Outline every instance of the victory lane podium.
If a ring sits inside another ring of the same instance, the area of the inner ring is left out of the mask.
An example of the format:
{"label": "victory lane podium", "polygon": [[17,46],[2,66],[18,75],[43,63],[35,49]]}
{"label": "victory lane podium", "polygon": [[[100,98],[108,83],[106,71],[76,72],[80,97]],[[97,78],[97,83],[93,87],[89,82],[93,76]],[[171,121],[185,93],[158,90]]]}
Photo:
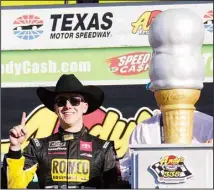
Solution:
{"label": "victory lane podium", "polygon": [[164,188],[213,188],[213,144],[200,144],[182,145],[174,144],[148,145],[142,144],[144,145],[131,145],[129,146],[131,154],[131,187],[135,189],[144,188],[151,188],[155,189]]}

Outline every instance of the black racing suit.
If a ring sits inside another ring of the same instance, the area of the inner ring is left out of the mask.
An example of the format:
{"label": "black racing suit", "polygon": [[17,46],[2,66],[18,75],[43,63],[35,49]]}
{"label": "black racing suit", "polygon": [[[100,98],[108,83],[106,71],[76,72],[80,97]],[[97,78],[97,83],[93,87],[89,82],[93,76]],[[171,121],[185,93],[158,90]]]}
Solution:
{"label": "black racing suit", "polygon": [[7,180],[8,188],[26,188],[36,172],[40,188],[55,188],[59,189],[66,188],[117,188],[118,180],[120,177],[119,163],[114,146],[113,142],[102,140],[94,136],[90,135],[85,127],[83,127],[80,132],[72,133],[65,132],[62,128],[59,128],[59,132],[48,137],[39,139],[31,139],[29,145],[24,150],[22,156],[20,151],[13,151],[9,150],[9,153],[5,155],[5,161],[3,166],[7,171]]}

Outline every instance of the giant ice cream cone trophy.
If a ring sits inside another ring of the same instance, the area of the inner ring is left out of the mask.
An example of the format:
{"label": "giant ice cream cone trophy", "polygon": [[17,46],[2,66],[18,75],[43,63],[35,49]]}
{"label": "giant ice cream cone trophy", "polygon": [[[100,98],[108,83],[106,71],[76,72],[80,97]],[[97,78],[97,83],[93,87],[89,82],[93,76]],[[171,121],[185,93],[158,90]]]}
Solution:
{"label": "giant ice cream cone trophy", "polygon": [[153,50],[153,54],[149,69],[149,74],[151,81],[150,90],[154,92],[156,100],[162,112],[164,125],[163,132],[165,143],[188,144],[192,142],[193,134],[193,116],[196,102],[197,102],[200,96],[200,92],[203,87],[203,82],[205,71],[205,65],[202,58],[201,51],[204,38],[204,29],[203,22],[197,14],[187,9],[169,9],[159,14],[154,20],[149,29],[149,41]]}

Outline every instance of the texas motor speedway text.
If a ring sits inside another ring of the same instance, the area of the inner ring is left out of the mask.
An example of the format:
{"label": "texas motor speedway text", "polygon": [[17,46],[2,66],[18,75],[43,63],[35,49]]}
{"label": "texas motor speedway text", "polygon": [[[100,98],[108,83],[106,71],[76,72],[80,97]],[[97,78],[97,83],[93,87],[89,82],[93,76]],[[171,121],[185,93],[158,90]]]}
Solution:
{"label": "texas motor speedway text", "polygon": [[60,39],[81,38],[105,38],[110,37],[110,30],[114,21],[112,21],[113,15],[111,12],[105,12],[103,13],[91,13],[93,14],[86,13],[64,14],[52,14],[50,18],[52,21],[52,25],[51,30],[50,39]]}
{"label": "texas motor speedway text", "polygon": [[51,33],[50,35],[50,39],[63,39],[80,38],[105,38],[110,37],[111,32],[109,31],[99,31],[101,32],[95,31],[97,32],[79,32],[73,33],[75,32],[58,33]]}

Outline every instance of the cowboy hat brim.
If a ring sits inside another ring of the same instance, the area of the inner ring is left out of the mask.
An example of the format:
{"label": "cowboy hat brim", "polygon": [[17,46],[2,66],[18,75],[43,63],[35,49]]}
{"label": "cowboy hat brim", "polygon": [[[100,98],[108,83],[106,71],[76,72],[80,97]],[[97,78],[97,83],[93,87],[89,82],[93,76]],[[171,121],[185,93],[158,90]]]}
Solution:
{"label": "cowboy hat brim", "polygon": [[83,96],[85,101],[88,103],[88,109],[86,113],[84,115],[88,114],[94,111],[99,108],[102,104],[104,100],[104,92],[99,88],[95,86],[90,85],[88,86],[84,86],[78,90],[73,90],[75,91],[69,90],[70,91],[57,92],[51,91],[43,87],[41,87],[37,88],[37,94],[41,102],[50,110],[54,112],[54,107],[56,95],[57,95],[60,93],[77,93]]}

